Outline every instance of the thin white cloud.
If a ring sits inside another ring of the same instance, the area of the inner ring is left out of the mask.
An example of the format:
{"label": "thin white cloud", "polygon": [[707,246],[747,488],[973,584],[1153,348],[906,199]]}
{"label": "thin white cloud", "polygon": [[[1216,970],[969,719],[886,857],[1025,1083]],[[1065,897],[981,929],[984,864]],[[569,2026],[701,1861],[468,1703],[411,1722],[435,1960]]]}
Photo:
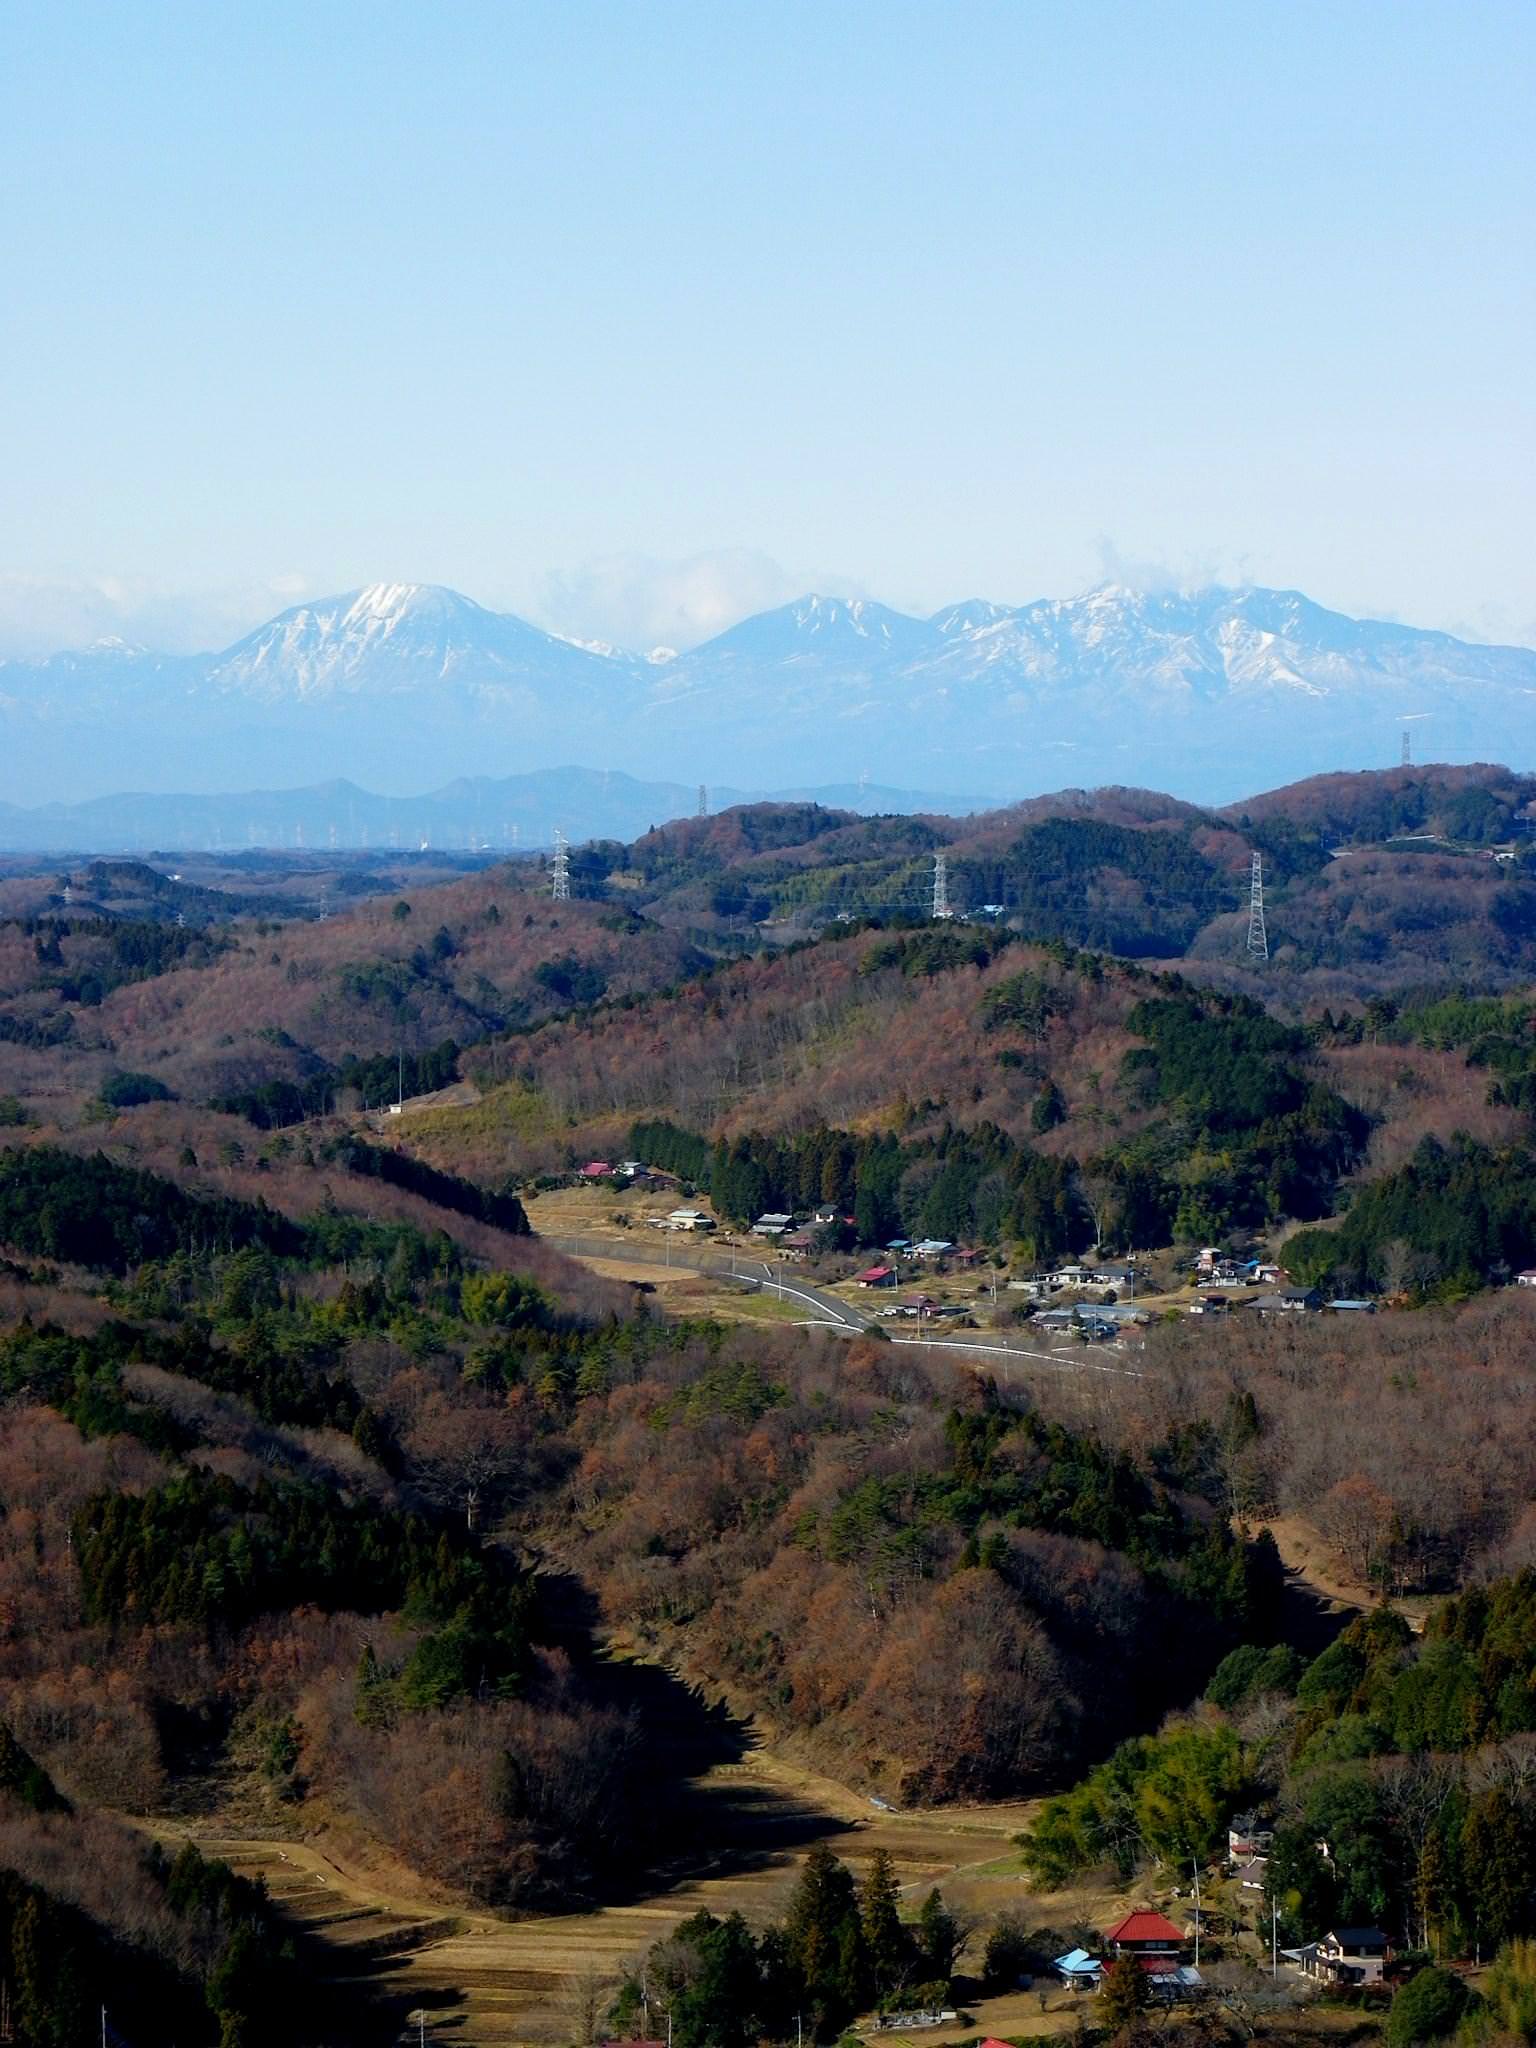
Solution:
{"label": "thin white cloud", "polygon": [[818,586],[851,595],[865,594],[851,579],[819,577],[789,570],[765,554],[747,549],[724,549],[669,562],[632,554],[609,556],[545,576],[532,608],[538,623],[561,634],[642,650],[663,646],[683,650],[704,641],[750,615],[782,605]]}
{"label": "thin white cloud", "polygon": [[1514,608],[1504,604],[1485,602],[1477,607],[1467,618],[1447,622],[1443,629],[1468,642],[1491,645],[1536,646],[1536,618],[1522,618]]}
{"label": "thin white cloud", "polygon": [[1187,556],[1180,562],[1162,556],[1139,554],[1122,549],[1108,534],[1100,534],[1095,541],[1103,581],[1148,594],[1168,594],[1191,591],[1223,584],[1238,588],[1252,580],[1248,559],[1242,555],[1224,558],[1215,552]]}
{"label": "thin white cloud", "polygon": [[119,639],[165,652],[191,652],[222,647],[314,589],[311,578],[293,571],[243,585],[189,592],[172,590],[148,579],[112,574],[63,578],[0,570],[0,656],[25,657],[88,646],[103,639]]}

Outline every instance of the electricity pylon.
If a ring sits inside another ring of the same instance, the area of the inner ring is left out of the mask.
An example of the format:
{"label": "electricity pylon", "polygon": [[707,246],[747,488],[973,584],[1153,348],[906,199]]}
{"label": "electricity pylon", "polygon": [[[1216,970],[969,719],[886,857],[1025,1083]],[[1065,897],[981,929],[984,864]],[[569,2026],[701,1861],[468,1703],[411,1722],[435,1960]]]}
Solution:
{"label": "electricity pylon", "polygon": [[1252,855],[1250,896],[1250,915],[1247,940],[1247,952],[1252,959],[1268,962],[1269,954],[1263,896],[1262,856],[1255,851]]}

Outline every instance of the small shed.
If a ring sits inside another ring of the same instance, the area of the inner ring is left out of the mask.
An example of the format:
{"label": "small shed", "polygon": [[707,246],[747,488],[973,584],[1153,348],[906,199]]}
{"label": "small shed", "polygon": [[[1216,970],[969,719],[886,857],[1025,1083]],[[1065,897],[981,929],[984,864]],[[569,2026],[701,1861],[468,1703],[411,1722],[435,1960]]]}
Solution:
{"label": "small shed", "polygon": [[1228,1857],[1235,1862],[1242,1862],[1259,1855],[1267,1854],[1273,1843],[1273,1828],[1256,1813],[1246,1812],[1233,1817],[1228,1829]]}
{"label": "small shed", "polygon": [[1070,1988],[1079,1991],[1096,1989],[1103,1973],[1103,1962],[1078,1947],[1055,1959],[1053,1967],[1060,1980]]}

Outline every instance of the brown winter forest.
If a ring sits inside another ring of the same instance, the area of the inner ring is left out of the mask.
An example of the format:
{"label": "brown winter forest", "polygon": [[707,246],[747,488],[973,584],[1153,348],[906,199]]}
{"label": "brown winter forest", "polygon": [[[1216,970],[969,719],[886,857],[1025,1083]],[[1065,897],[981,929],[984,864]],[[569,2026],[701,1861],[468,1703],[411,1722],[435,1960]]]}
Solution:
{"label": "brown winter forest", "polygon": [[[11,868],[0,919],[0,1856],[86,1980],[126,1955],[149,2011],[172,1984],[209,2041],[236,2005],[215,1878],[174,1879],[143,1848],[153,1825],[339,1842],[442,1902],[517,1914],[618,1898],[721,1853],[644,1679],[667,1671],[787,1758],[896,1805],[1005,1801],[1062,1789],[1124,1742],[1191,1708],[1229,1653],[1296,1632],[1296,1556],[1359,1602],[1429,1603],[1536,1569],[1536,1289],[1516,1282],[1536,1261],[1536,785],[1492,767],[1322,779],[1215,815],[1143,791],[1079,792],[972,819],[860,819],[806,805],[758,806],[576,851],[568,902],[535,857],[446,878],[402,863],[347,892],[345,861],[183,882],[162,862]],[[819,1217],[802,1280],[844,1306],[842,1335],[781,1304],[653,1286],[635,1192],[572,1186],[583,1164],[638,1156],[657,1169],[658,1203],[703,1202],[738,1243],[762,1209]],[[1131,1329],[1050,1328],[1026,1278],[1135,1256],[1149,1320]],[[1191,1316],[1190,1261],[1202,1247],[1276,1268],[1310,1308]],[[966,1349],[920,1348],[875,1309],[934,1285]],[[853,1279],[893,1241],[928,1237],[952,1250],[884,1296]],[[1272,876],[1268,962],[1244,950],[1252,849]],[[551,1212],[610,1233],[596,1271],[538,1235]],[[937,848],[959,916],[927,916]],[[314,2022],[316,2042],[368,2037],[356,2015]]]}

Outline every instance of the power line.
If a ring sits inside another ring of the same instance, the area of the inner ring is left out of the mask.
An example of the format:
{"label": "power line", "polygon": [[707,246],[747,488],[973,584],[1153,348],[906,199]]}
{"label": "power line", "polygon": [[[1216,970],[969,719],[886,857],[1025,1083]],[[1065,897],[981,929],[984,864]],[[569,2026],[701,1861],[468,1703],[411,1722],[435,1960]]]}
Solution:
{"label": "power line", "polygon": [[1247,941],[1247,951],[1252,960],[1268,962],[1269,955],[1263,896],[1262,855],[1256,851],[1252,853],[1250,896],[1250,914]]}

